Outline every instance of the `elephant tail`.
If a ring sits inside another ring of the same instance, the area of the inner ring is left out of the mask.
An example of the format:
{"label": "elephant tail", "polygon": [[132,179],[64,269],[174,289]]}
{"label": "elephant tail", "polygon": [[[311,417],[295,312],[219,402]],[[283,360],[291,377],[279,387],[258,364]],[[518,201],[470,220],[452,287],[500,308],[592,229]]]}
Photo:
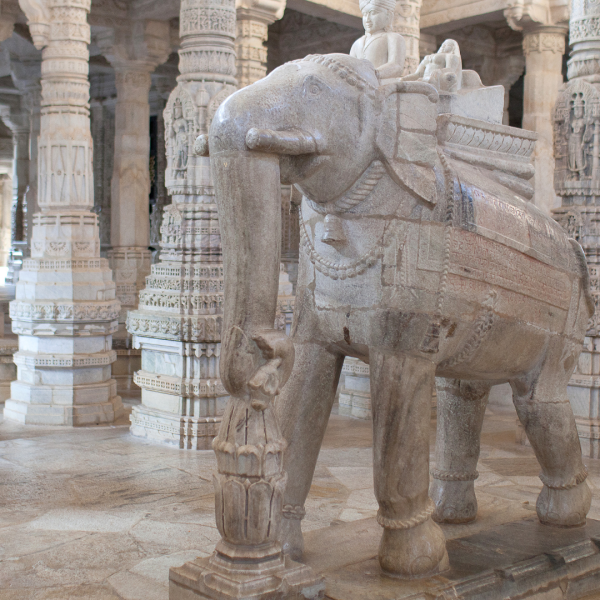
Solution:
{"label": "elephant tail", "polygon": [[589,272],[584,252],[580,244],[575,239],[569,238],[570,243],[573,248],[576,259],[579,272],[581,279],[582,290],[584,294],[590,318],[595,314],[595,303],[591,293]]}

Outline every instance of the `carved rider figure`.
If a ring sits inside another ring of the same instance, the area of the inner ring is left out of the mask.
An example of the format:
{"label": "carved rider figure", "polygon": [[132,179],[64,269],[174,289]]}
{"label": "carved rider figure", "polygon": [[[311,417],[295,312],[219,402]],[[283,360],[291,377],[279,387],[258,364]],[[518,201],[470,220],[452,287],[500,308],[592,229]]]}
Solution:
{"label": "carved rider figure", "polygon": [[592,138],[592,130],[587,125],[585,118],[585,102],[581,94],[576,94],[572,100],[573,110],[573,116],[571,120],[568,141],[568,162],[569,170],[576,173],[582,173],[586,168],[585,145]]}
{"label": "carved rider figure", "polygon": [[408,81],[421,80],[430,83],[440,91],[455,92],[462,87],[462,61],[459,46],[457,42],[451,39],[446,39],[436,54],[429,55],[424,58],[420,64],[416,72],[403,78],[404,81]]}
{"label": "carved rider figure", "polygon": [[188,154],[187,123],[183,115],[181,103],[178,101],[174,103],[173,116],[173,123],[172,127],[174,132],[175,144],[174,170],[179,171],[183,171],[187,168]]}
{"label": "carved rider figure", "polygon": [[356,58],[369,60],[373,64],[380,79],[395,78],[401,77],[404,71],[406,52],[406,45],[403,36],[392,31],[392,26],[396,0],[360,0],[360,8],[363,15],[363,25],[366,33],[353,44],[349,55]]}

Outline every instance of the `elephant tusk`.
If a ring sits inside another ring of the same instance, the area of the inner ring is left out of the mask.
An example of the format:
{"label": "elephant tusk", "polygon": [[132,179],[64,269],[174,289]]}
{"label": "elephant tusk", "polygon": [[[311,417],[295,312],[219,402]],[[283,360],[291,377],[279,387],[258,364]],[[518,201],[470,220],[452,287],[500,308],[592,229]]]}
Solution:
{"label": "elephant tusk", "polygon": [[316,140],[311,134],[298,130],[274,131],[275,130],[251,128],[247,133],[246,138],[246,144],[249,149],[277,154],[293,155],[312,154],[317,153],[318,149]]}
{"label": "elephant tusk", "polygon": [[430,84],[424,82],[408,81],[400,81],[383,86],[383,92],[386,97],[393,93],[410,93],[426,95],[431,103],[437,103],[439,100],[439,94],[435,87]]}
{"label": "elephant tusk", "polygon": [[194,154],[198,156],[202,156],[207,157],[209,156],[209,145],[208,136],[205,134],[200,134],[196,139],[194,145]]}

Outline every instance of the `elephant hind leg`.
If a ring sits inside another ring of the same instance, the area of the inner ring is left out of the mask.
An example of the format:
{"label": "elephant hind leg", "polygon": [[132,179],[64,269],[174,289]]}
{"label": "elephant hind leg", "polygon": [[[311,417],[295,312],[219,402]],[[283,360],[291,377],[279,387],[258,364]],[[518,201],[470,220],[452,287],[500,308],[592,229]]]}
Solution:
{"label": "elephant hind leg", "polygon": [[429,470],[429,428],[431,412],[431,397],[434,381],[434,365],[421,358],[391,355],[370,349],[371,386],[373,415],[373,449],[375,494],[379,504],[378,522],[384,529],[379,551],[379,562],[384,572],[403,578],[425,577],[445,570],[448,566],[444,534],[431,517],[433,506],[428,496]]}
{"label": "elephant hind leg", "polygon": [[586,481],[587,473],[583,464],[581,449],[573,413],[567,394],[567,386],[578,354],[576,346],[567,340],[556,338],[550,342],[544,361],[538,371],[511,383],[515,408],[542,469],[540,477],[544,485],[536,504],[539,519],[544,524],[565,527],[584,525],[591,503],[591,493]]}
{"label": "elephant hind leg", "polygon": [[477,503],[474,487],[474,480],[479,476],[476,469],[480,451],[480,435],[491,385],[482,381],[464,381],[453,379],[437,378],[438,408],[435,458],[436,466],[432,471],[433,479],[430,489],[430,495],[435,504],[433,519],[438,522],[455,524],[471,522],[477,517]]}

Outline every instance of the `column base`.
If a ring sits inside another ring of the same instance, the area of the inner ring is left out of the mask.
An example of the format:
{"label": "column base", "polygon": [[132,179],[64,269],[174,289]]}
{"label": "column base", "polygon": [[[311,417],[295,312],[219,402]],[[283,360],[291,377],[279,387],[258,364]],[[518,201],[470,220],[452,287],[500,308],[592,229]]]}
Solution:
{"label": "column base", "polygon": [[16,365],[14,364],[13,355],[18,349],[18,339],[14,338],[0,338],[0,408],[11,395],[11,384],[17,377]]}
{"label": "column base", "polygon": [[11,398],[6,400],[4,418],[25,424],[46,425],[81,426],[112,423],[124,414],[125,410],[120,397],[116,395],[116,381],[111,380],[96,384],[69,386],[44,386],[28,384],[22,381],[14,381],[11,385]]}
{"label": "column base", "polygon": [[139,391],[139,387],[134,382],[134,374],[141,369],[141,351],[134,349],[125,349],[119,348],[113,344],[113,348],[117,354],[117,359],[112,365],[112,377],[117,381],[117,394],[128,394],[135,390]]}
{"label": "column base", "polygon": [[143,404],[133,407],[130,417],[131,425],[130,430],[132,435],[174,446],[182,449],[205,450],[212,450],[212,441],[217,435],[222,418],[221,416],[213,417],[188,417],[149,408]]}
{"label": "column base", "polygon": [[210,558],[200,558],[170,569],[169,600],[235,600],[243,598],[255,600],[316,600],[324,598],[325,583],[322,577],[315,575],[311,568],[303,564],[295,562],[286,555],[280,552],[272,559],[259,562],[244,561],[234,562],[219,553],[218,549],[222,542],[217,546],[217,550]]}

